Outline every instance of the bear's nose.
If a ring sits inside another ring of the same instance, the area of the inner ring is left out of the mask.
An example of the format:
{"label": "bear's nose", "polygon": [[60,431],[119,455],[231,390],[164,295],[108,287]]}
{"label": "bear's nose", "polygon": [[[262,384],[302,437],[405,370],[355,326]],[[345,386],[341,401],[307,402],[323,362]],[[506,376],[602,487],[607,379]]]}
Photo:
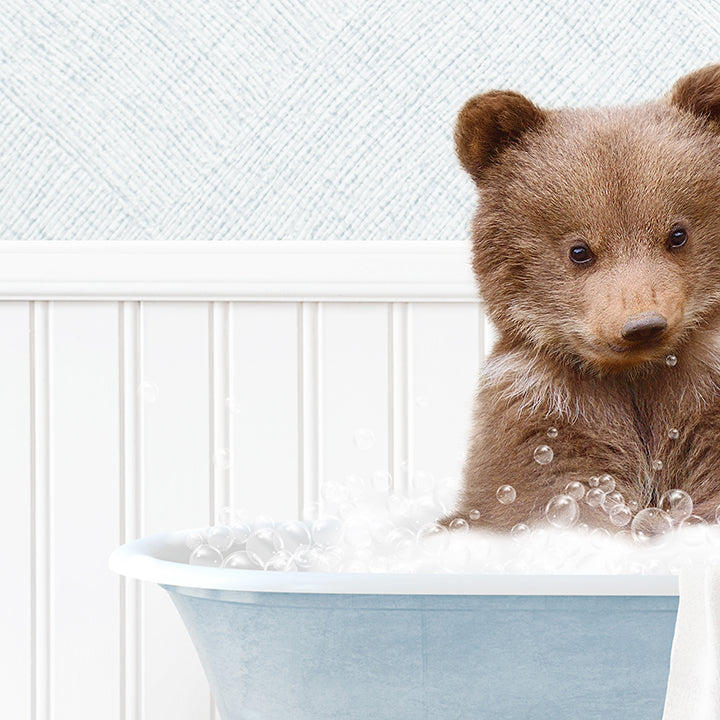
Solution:
{"label": "bear's nose", "polygon": [[624,325],[621,332],[622,337],[627,341],[632,342],[641,342],[653,340],[660,336],[667,328],[667,321],[665,317],[655,312],[648,312],[629,318]]}

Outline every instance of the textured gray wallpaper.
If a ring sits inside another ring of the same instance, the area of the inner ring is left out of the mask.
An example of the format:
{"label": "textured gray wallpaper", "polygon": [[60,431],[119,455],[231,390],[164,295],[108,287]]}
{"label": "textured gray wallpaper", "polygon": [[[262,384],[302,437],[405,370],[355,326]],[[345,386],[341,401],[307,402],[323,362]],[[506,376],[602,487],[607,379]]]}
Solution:
{"label": "textured gray wallpaper", "polygon": [[624,103],[649,99],[665,92],[680,74],[720,59],[720,15],[717,2],[656,0],[633,2],[513,0],[509,2],[297,0],[202,0],[83,2],[79,0],[4,0],[0,7],[0,240],[429,240],[465,238],[474,201],[472,186],[455,163],[451,130],[457,110],[470,95],[495,86],[516,89],[547,105]]}

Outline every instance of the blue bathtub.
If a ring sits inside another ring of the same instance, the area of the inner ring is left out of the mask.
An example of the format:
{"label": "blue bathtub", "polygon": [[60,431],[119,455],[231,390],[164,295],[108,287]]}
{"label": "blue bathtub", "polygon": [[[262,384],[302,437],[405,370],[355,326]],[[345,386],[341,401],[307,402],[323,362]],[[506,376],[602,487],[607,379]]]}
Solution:
{"label": "blue bathtub", "polygon": [[678,602],[677,577],[665,575],[590,576],[572,575],[405,575],[253,571],[189,566],[183,531],[144,538],[118,548],[110,558],[111,569],[130,577],[157,582],[169,592],[196,647],[223,720],[527,720],[659,720],[662,716]]}

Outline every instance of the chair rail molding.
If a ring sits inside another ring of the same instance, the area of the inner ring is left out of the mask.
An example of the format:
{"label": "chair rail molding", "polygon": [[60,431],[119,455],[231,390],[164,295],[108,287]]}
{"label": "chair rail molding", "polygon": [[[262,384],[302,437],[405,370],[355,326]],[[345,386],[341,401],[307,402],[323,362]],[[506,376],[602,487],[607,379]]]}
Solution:
{"label": "chair rail molding", "polygon": [[461,241],[380,241],[175,242],[159,241],[120,242],[0,241],[0,300],[132,300],[365,301],[476,301],[477,292],[471,269],[469,242]]}

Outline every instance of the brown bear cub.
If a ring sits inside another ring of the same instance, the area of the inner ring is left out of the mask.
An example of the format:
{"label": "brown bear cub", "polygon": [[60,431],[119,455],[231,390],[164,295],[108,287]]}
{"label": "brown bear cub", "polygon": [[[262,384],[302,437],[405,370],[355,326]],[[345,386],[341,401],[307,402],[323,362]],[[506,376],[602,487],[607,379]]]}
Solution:
{"label": "brown bear cub", "polygon": [[[492,91],[470,99],[459,114],[455,134],[458,157],[478,188],[479,204],[473,223],[472,265],[486,309],[499,337],[480,380],[458,508],[444,523],[461,516],[474,525],[504,530],[542,520],[546,503],[575,480],[587,487],[591,477],[610,474],[630,510],[657,505],[666,489],[681,488],[693,497],[694,513],[712,522],[720,499],[720,65],[712,65],[680,79],[663,99],[635,106],[591,109],[542,109],[515,91]],[[580,502],[579,522],[611,528],[609,509]],[[503,483],[515,487],[516,499],[510,505],[499,502],[495,493]],[[551,446],[555,458],[547,465],[535,461],[534,450],[540,445]]]}

